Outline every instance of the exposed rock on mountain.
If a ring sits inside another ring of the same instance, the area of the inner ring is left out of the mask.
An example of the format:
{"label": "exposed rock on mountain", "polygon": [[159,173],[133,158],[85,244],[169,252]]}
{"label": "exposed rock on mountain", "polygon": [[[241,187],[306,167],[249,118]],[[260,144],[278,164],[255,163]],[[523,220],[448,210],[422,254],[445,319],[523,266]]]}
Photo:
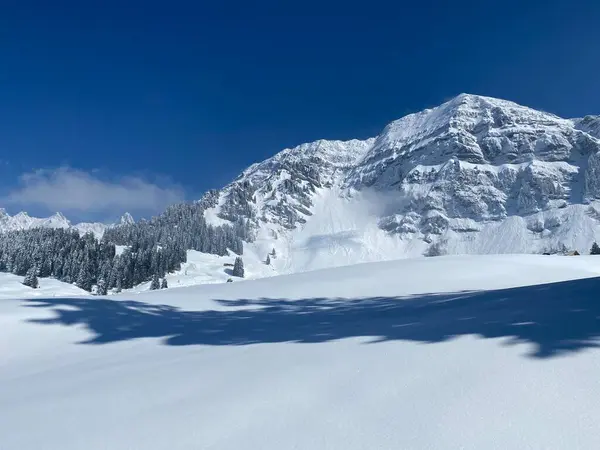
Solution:
{"label": "exposed rock on mountain", "polygon": [[[432,243],[450,253],[537,252],[560,245],[585,251],[598,234],[598,209],[596,201],[600,196],[600,117],[590,116],[580,119],[565,119],[507,101],[472,95],[462,94],[439,107],[412,114],[391,123],[376,138],[359,141],[318,141],[285,150],[264,162],[251,166],[217,195],[212,193],[211,217],[229,221],[241,216],[252,220],[258,240],[282,236],[290,258],[301,250],[313,254],[303,259],[321,260],[317,267],[388,258],[421,255]],[[323,261],[323,253],[329,253],[328,261]],[[298,267],[291,261],[289,271]],[[313,268],[312,262],[302,268]]]}

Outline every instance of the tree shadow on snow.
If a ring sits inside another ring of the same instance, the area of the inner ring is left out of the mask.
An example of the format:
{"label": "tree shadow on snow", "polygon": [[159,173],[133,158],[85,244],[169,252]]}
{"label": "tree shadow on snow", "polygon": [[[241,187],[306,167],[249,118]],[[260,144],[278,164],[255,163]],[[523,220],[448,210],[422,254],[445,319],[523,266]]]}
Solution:
{"label": "tree shadow on snow", "polygon": [[147,304],[142,302],[101,298],[58,298],[26,300],[27,306],[53,309],[53,318],[29,320],[37,324],[83,325],[91,335],[85,344],[101,344],[147,337],[162,338],[166,345],[241,345],[284,342],[317,343],[352,337],[364,337],[373,343],[395,340],[435,343],[465,335],[473,335],[485,338],[510,338],[509,343],[531,343],[534,347],[530,357],[545,358],[598,346],[600,342],[600,301],[598,297],[600,278],[500,290],[426,295],[410,297],[380,297],[355,299],[313,298],[294,300],[270,298],[257,299],[215,300],[220,304],[233,308],[225,311],[186,311],[172,306]]}

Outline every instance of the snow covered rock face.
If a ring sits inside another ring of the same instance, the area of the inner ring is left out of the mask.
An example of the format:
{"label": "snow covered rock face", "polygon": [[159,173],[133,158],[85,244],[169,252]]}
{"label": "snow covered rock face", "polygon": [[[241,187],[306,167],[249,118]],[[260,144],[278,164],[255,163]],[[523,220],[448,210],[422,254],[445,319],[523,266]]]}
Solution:
{"label": "snow covered rock face", "polygon": [[250,167],[221,192],[221,200],[219,204],[219,218],[233,221],[241,217],[250,219],[256,223],[273,223],[289,230],[305,223],[312,214],[310,210],[313,205],[312,199],[317,189],[330,188],[333,184],[342,179],[371,146],[374,140],[370,139],[365,141],[355,140],[345,142],[339,141],[318,141],[285,150],[265,161]]}
{"label": "snow covered rock face", "polygon": [[574,120],[576,128],[586,132],[591,135],[597,138],[600,138],[600,116],[587,116],[581,119],[576,119]]}
{"label": "snow covered rock face", "polygon": [[[315,200],[329,190],[348,200],[368,191],[372,198],[380,197],[385,205],[373,219],[381,229],[403,240],[418,239],[428,243],[442,239],[477,239],[476,234],[488,227],[516,216],[524,220],[510,221],[510,227],[519,227],[520,243],[538,238],[559,239],[584,245],[596,235],[595,200],[600,199],[600,117],[588,116],[582,119],[565,119],[499,99],[463,94],[440,106],[410,115],[389,124],[377,138],[360,141],[319,141],[288,149],[261,163],[251,166],[235,181],[220,192],[214,204],[220,219],[233,220],[241,216],[250,219],[258,230],[265,227],[292,234],[310,221],[327,221],[326,217],[315,217]],[[449,246],[459,252],[533,251],[525,244],[516,247],[496,248]],[[586,237],[572,238],[562,232],[583,233],[573,224],[575,220],[585,222]],[[557,212],[551,218],[547,212]]]}
{"label": "snow covered rock face", "polygon": [[[352,171],[347,181],[348,186],[360,189],[369,186],[379,190],[396,190],[398,196],[406,199],[404,208],[398,211],[398,230],[402,229],[404,215],[415,211],[422,219],[419,228],[426,233],[441,234],[453,219],[467,218],[476,221],[501,220],[510,215],[524,215],[563,205],[567,202],[578,203],[600,198],[599,162],[600,141],[576,126],[576,121],[567,120],[505,101],[477,96],[462,95],[439,107],[411,115],[390,124],[378,138],[366,158]],[[393,220],[388,216],[382,220],[389,229]]]}

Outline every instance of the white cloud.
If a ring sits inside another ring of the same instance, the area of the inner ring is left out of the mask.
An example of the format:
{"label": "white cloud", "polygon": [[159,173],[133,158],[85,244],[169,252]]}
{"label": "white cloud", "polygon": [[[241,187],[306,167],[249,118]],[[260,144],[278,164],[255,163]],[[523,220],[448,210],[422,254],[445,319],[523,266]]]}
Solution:
{"label": "white cloud", "polygon": [[41,207],[51,211],[86,213],[106,213],[110,214],[121,213],[125,211],[155,213],[160,211],[170,204],[183,200],[184,196],[182,189],[176,186],[170,186],[162,187],[137,177],[122,177],[116,180],[106,181],[99,178],[94,174],[67,167],[62,167],[54,170],[43,169],[21,175],[19,179],[19,186],[4,197],[3,202],[21,207]]}

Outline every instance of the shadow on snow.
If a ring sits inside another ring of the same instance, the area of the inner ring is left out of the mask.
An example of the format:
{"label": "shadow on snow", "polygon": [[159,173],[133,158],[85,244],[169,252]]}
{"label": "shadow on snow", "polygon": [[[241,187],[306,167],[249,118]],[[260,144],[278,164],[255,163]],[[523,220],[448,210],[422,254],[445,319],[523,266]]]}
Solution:
{"label": "shadow on snow", "polygon": [[29,320],[39,324],[82,325],[92,334],[85,344],[101,344],[147,337],[163,338],[166,345],[241,345],[284,342],[317,343],[352,337],[367,337],[372,343],[395,340],[435,343],[464,335],[473,335],[485,338],[509,338],[509,343],[531,343],[534,347],[530,357],[545,358],[579,350],[598,347],[600,334],[600,302],[599,298],[600,278],[500,290],[424,295],[409,297],[383,297],[352,299],[314,298],[295,300],[269,298],[259,299],[215,300],[220,304],[236,309],[221,311],[186,311],[172,306],[147,304],[142,302],[101,298],[59,298],[26,300],[27,307],[52,308],[53,318]]}

